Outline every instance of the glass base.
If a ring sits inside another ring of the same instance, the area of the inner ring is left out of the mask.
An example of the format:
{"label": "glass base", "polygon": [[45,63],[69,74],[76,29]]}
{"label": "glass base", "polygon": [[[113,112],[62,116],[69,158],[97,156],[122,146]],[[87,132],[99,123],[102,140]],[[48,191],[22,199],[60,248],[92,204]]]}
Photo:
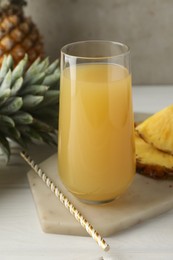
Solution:
{"label": "glass base", "polygon": [[100,205],[110,203],[119,198],[120,197],[115,197],[117,198],[109,199],[110,200],[97,201],[87,200],[79,198],[77,199],[83,203],[93,205]]}

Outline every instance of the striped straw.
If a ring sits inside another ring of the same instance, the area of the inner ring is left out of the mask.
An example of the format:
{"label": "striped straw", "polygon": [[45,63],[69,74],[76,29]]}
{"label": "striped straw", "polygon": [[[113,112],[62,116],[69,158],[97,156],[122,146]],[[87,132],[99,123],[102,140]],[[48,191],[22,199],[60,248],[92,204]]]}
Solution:
{"label": "striped straw", "polygon": [[42,180],[49,188],[60,201],[70,212],[81,225],[87,232],[97,243],[104,251],[108,251],[110,248],[108,244],[106,242],[101,236],[93,227],[84,217],[74,206],[64,194],[59,189],[37,164],[30,157],[27,153],[23,151],[23,152],[20,153],[21,157],[25,160],[38,175]]}

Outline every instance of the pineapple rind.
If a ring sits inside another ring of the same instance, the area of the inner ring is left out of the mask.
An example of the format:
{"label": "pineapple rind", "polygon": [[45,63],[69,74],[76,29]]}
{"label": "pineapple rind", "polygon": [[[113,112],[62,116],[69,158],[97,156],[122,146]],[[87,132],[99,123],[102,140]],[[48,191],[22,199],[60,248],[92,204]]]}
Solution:
{"label": "pineapple rind", "polygon": [[150,144],[146,143],[139,135],[136,130],[135,133],[135,138],[136,158],[136,164],[137,172],[147,175],[154,178],[164,178],[168,176],[169,175],[173,176],[173,157],[172,155],[159,150],[154,147]]}
{"label": "pineapple rind", "polygon": [[29,59],[29,65],[38,57],[44,57],[44,50],[42,38],[36,26],[29,17],[25,17],[23,9],[23,5],[20,5],[19,0],[10,4],[10,0],[8,4],[1,4],[0,13],[0,66],[2,63],[4,55],[12,54],[14,62],[16,66],[22,58],[23,59],[24,56],[27,52]]}

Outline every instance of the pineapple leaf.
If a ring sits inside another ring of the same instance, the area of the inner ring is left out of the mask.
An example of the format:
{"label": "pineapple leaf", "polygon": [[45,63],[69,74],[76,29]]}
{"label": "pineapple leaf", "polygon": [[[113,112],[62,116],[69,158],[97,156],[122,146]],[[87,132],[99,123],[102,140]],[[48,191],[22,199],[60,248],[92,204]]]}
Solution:
{"label": "pineapple leaf", "polygon": [[8,114],[6,115],[13,114],[16,112],[22,107],[23,103],[22,98],[20,97],[13,97],[12,99],[11,97],[8,103],[8,105],[7,103],[5,107],[4,105],[1,109],[1,113]]}
{"label": "pineapple leaf", "polygon": [[58,125],[58,108],[55,104],[54,106],[44,107],[40,107],[35,110],[33,114],[35,118],[37,118],[42,121],[53,127],[55,129],[57,129]]}
{"label": "pineapple leaf", "polygon": [[23,78],[21,77],[17,79],[11,89],[11,96],[15,96],[20,89],[22,88],[23,82]]}
{"label": "pineapple leaf", "polygon": [[4,78],[7,73],[7,72],[9,69],[7,63],[7,56],[5,55],[3,59],[2,65],[0,71],[0,84],[1,84]]}
{"label": "pineapple leaf", "polygon": [[[25,87],[27,85],[42,84],[45,76],[45,72],[43,72],[33,75],[32,76],[27,78],[26,76],[24,79],[24,83]],[[46,85],[45,83],[44,85]]]}
{"label": "pineapple leaf", "polygon": [[12,117],[16,124],[25,125],[34,123],[33,122],[33,118],[29,113],[23,112],[19,112]]}
{"label": "pineapple leaf", "polygon": [[39,56],[32,64],[28,69],[27,72],[31,71],[33,68],[37,67],[41,60],[41,59]]}
{"label": "pineapple leaf", "polygon": [[1,87],[0,85],[0,90],[9,89],[11,85],[12,77],[12,75],[11,70],[9,70],[4,79],[2,82]]}
{"label": "pineapple leaf", "polygon": [[41,129],[42,132],[54,132],[54,128],[51,126],[47,124],[46,123],[39,120],[35,118],[34,117],[33,126],[36,127],[34,128]]}
{"label": "pineapple leaf", "polygon": [[60,77],[60,73],[57,71],[55,72],[54,73],[54,74],[46,76],[43,82],[44,85],[47,85],[51,87],[52,85],[57,84],[58,81]]}
{"label": "pineapple leaf", "polygon": [[10,138],[15,140],[19,140],[21,136],[20,132],[15,128],[9,128],[8,131],[9,134],[8,134]]}
{"label": "pineapple leaf", "polygon": [[40,103],[41,103],[44,97],[42,96],[27,95],[23,97],[23,106],[25,109],[30,108],[28,109],[35,107]]}
{"label": "pineapple leaf", "polygon": [[49,88],[48,86],[42,85],[33,85],[29,86],[25,88],[21,92],[22,95],[31,94],[35,95],[40,94],[44,94]]}
{"label": "pineapple leaf", "polygon": [[28,69],[25,74],[25,84],[27,84],[32,78],[33,77],[41,72],[39,71],[38,67],[40,63],[40,60],[42,59],[39,58],[38,57]]}
{"label": "pineapple leaf", "polygon": [[50,135],[50,134],[44,132],[43,134],[42,132],[42,137],[43,141],[51,145],[55,145],[56,147],[57,143],[56,141],[57,137],[56,139],[55,134],[54,135]]}
{"label": "pineapple leaf", "polygon": [[39,106],[37,109],[37,110],[34,111],[34,115],[35,113],[38,117],[43,118],[48,118],[46,117],[50,118],[57,117],[57,114],[54,112],[58,109],[57,108],[54,104],[54,106],[44,107]]}
{"label": "pineapple leaf", "polygon": [[49,60],[48,57],[44,59],[37,67],[37,72],[41,72],[45,71],[49,64]]}
{"label": "pineapple leaf", "polygon": [[4,135],[0,133],[0,147],[2,151],[5,158],[5,162],[6,164],[9,160],[10,154],[10,149],[9,144],[7,140]]}
{"label": "pineapple leaf", "polygon": [[21,129],[22,135],[26,138],[30,140],[30,142],[33,142],[35,140],[43,142],[43,140],[39,132],[40,131],[37,131],[34,129],[28,126],[23,126]]}
{"label": "pineapple leaf", "polygon": [[40,132],[35,131],[37,130],[31,129],[30,130],[28,134],[30,135],[31,139],[36,140],[42,142],[43,142],[43,140],[40,134],[38,133]]}
{"label": "pineapple leaf", "polygon": [[11,127],[15,127],[15,124],[13,120],[9,117],[4,115],[0,115],[0,124],[1,128],[3,126]]}
{"label": "pineapple leaf", "polygon": [[33,73],[37,68],[38,64],[39,65],[41,59],[39,56],[32,64],[28,69],[26,72],[25,76],[27,77],[31,75],[32,73],[33,75]]}
{"label": "pineapple leaf", "polygon": [[59,91],[57,90],[50,90],[45,93],[43,102],[39,105],[41,106],[45,106],[52,105],[56,103],[57,103],[57,102],[59,98]]}
{"label": "pineapple leaf", "polygon": [[20,133],[20,138],[18,139],[14,139],[13,137],[13,140],[19,144],[22,148],[27,149],[27,146],[28,140],[23,136],[21,132]]}
{"label": "pineapple leaf", "polygon": [[26,66],[28,60],[28,56],[26,54],[24,58],[24,59],[19,62],[18,64],[12,72],[12,83],[13,85],[15,81],[19,78],[23,76]]}
{"label": "pineapple leaf", "polygon": [[46,72],[46,76],[47,75],[53,74],[59,63],[59,60],[58,59],[56,60],[47,68],[45,72]]}
{"label": "pineapple leaf", "polygon": [[6,126],[2,128],[1,131],[2,132],[7,136],[5,137],[8,137],[13,140],[17,140],[20,139],[20,135],[21,136],[19,131],[17,131],[19,130],[13,127],[6,127]]}
{"label": "pineapple leaf", "polygon": [[6,62],[8,70],[9,69],[13,69],[13,60],[12,55],[8,55],[7,58]]}
{"label": "pineapple leaf", "polygon": [[11,55],[7,55],[9,56],[4,55],[3,61],[2,64],[0,71],[0,85],[4,79],[4,78],[9,70],[11,69],[12,71],[13,67],[13,59]]}
{"label": "pineapple leaf", "polygon": [[9,89],[5,89],[1,91],[0,92],[0,106],[2,106],[7,100],[10,96],[11,90]]}

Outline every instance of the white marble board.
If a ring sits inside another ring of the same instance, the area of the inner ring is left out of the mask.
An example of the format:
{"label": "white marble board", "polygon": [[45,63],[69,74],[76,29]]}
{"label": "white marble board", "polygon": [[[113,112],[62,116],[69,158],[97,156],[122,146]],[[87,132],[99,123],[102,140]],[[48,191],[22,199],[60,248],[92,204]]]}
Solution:
{"label": "white marble board", "polygon": [[[152,217],[154,217],[167,211],[173,207],[173,180],[155,180],[136,174],[133,184],[123,196],[116,200],[108,204],[102,205],[91,205],[83,204],[66,190],[59,179],[57,172],[57,154],[55,154],[39,165],[45,172],[65,194],[81,212],[102,236],[109,236],[124,229],[126,229],[133,225],[140,223]],[[28,178],[38,214],[43,231],[50,233],[87,236],[86,232],[54,195],[45,185],[39,177],[31,170],[28,174]]]}

